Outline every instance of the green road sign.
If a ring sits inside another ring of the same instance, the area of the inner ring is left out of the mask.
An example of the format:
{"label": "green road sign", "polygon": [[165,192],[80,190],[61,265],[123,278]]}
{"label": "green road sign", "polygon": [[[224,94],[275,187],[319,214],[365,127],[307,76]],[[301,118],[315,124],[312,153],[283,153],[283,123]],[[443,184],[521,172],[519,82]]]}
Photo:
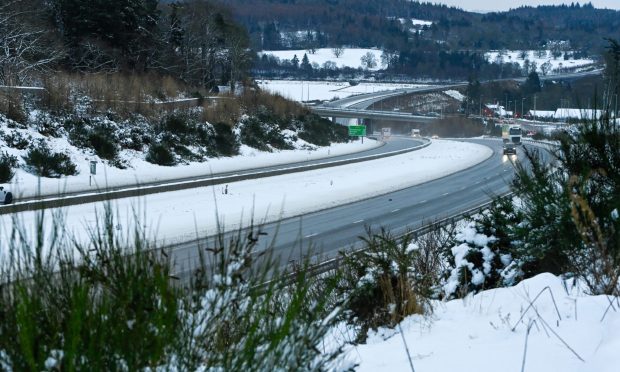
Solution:
{"label": "green road sign", "polygon": [[366,134],[366,126],[362,125],[355,125],[353,126],[349,126],[348,128],[348,132],[349,136],[365,136]]}

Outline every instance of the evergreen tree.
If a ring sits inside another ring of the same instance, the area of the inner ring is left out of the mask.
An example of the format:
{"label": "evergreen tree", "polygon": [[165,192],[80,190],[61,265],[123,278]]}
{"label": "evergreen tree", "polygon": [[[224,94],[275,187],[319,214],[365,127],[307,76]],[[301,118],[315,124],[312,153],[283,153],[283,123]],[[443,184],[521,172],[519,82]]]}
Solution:
{"label": "evergreen tree", "polygon": [[521,89],[523,93],[523,95],[528,95],[536,93],[541,91],[541,84],[539,76],[537,72],[533,70],[529,74],[526,80],[522,86]]}
{"label": "evergreen tree", "polygon": [[312,67],[309,61],[308,57],[306,53],[305,52],[301,62],[300,68],[305,74],[310,75],[312,72]]}
{"label": "evergreen tree", "polygon": [[294,69],[298,69],[299,67],[299,60],[296,54],[295,54],[291,60],[291,63]]}

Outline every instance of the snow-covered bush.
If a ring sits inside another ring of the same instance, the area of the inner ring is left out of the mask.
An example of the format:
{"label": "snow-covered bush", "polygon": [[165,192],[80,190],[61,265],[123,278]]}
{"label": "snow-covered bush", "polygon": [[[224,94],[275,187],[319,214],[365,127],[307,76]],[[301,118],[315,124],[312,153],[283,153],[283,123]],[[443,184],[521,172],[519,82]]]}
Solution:
{"label": "snow-covered bush", "polygon": [[286,141],[277,122],[272,121],[267,115],[261,115],[259,116],[245,116],[240,120],[239,125],[240,140],[244,144],[262,151],[272,151],[272,149],[293,149],[292,145]]}
{"label": "snow-covered bush", "polygon": [[43,177],[59,178],[64,175],[73,175],[77,174],[77,168],[68,155],[60,152],[53,152],[44,140],[40,139],[30,147],[27,153],[23,158],[27,169],[37,175]]}
{"label": "snow-covered bush", "polygon": [[239,154],[239,141],[235,134],[230,126],[224,123],[216,123],[213,127],[215,131],[215,135],[214,140],[217,153],[223,156],[231,156]]}
{"label": "snow-covered bush", "polygon": [[523,278],[524,274],[522,270],[523,265],[531,258],[521,250],[522,243],[519,239],[519,225],[523,217],[510,198],[497,198],[489,209],[480,214],[472,216],[467,220],[467,224],[457,229],[450,247],[445,253],[450,268],[446,275],[447,279],[443,286],[444,296],[449,298],[463,296],[471,292],[503,286],[511,286]]}
{"label": "snow-covered bush", "polygon": [[28,135],[24,135],[17,131],[13,131],[3,135],[3,139],[8,147],[17,149],[22,150],[26,149],[32,142],[32,137]]}
{"label": "snow-covered bush", "polygon": [[294,122],[294,126],[297,131],[300,138],[314,145],[323,146],[329,145],[330,142],[349,142],[348,131],[345,126],[335,125],[328,120],[314,115],[304,115]]}
{"label": "snow-covered bush", "polygon": [[17,158],[5,152],[0,154],[0,183],[5,183],[10,181],[13,177],[15,173],[14,169],[17,165]]}
{"label": "snow-covered bush", "polygon": [[159,142],[161,143],[154,143],[150,145],[146,156],[146,160],[151,163],[159,165],[168,166],[172,166],[176,164],[176,159],[174,153],[170,150],[170,146],[168,144]]}
{"label": "snow-covered bush", "polygon": [[428,304],[437,282],[427,280],[432,271],[440,272],[441,259],[439,250],[433,253],[436,259],[432,265],[427,265],[430,252],[423,251],[410,234],[400,240],[383,230],[378,234],[369,233],[368,237],[364,238],[365,248],[358,252],[349,253],[343,252],[341,268],[340,290],[346,299],[346,320],[358,328],[358,341],[363,343],[369,330],[384,326],[393,327],[408,315],[424,313],[430,310]]}

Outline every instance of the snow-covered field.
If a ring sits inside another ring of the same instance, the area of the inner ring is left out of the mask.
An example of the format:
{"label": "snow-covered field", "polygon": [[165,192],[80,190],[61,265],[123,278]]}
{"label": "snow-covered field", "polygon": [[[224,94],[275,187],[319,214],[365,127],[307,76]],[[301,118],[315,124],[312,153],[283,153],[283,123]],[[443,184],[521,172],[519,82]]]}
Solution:
{"label": "snow-covered field", "polygon": [[347,82],[339,81],[314,81],[292,80],[257,80],[258,85],[263,89],[273,93],[277,93],[292,100],[301,101],[325,100],[340,99],[355,95],[400,89],[424,87],[428,85],[418,84],[378,83],[363,83],[353,86]]}
{"label": "snow-covered field", "polygon": [[[79,170],[79,175],[57,178],[40,178],[20,168],[16,170],[16,175],[7,187],[17,197],[29,197],[37,195],[57,195],[64,192],[91,191],[95,192],[98,188],[141,185],[146,183],[222,173],[325,158],[368,150],[380,146],[380,142],[368,139],[362,144],[358,141],[317,148],[299,139],[297,144],[304,149],[263,152],[244,145],[241,148],[241,156],[214,158],[204,162],[194,162],[184,165],[178,165],[173,167],[161,166],[145,161],[143,155],[134,151],[123,150],[120,157],[126,161],[129,167],[125,170],[107,165],[101,159],[73,146],[64,138],[54,138],[46,137],[54,150],[68,153]],[[89,160],[97,161],[97,173],[92,179],[92,185],[89,185]],[[36,138],[45,138],[34,131],[30,130],[13,129]],[[19,158],[24,155],[24,151],[8,148],[4,150]]]}
{"label": "snow-covered field", "polygon": [[[149,235],[168,242],[181,241],[212,234],[217,231],[216,208],[220,219],[228,229],[233,229],[241,224],[247,226],[253,217],[258,220],[273,221],[283,217],[289,217],[338,205],[408,187],[445,176],[481,162],[492,155],[492,150],[485,146],[457,141],[435,140],[430,146],[415,152],[375,160],[370,163],[347,165],[313,171],[232,183],[227,186],[228,194],[222,193],[226,186],[220,185],[145,196],[140,198],[119,199],[112,202],[112,207],[119,215],[120,225],[129,228],[132,224],[133,216],[136,210]],[[66,208],[64,212],[66,216],[65,226],[69,226],[78,239],[86,239],[86,226],[93,226],[97,218],[96,208],[101,212],[103,208],[101,204],[86,204]],[[10,216],[6,215],[0,216],[0,236],[6,236],[12,224],[11,219],[16,216],[27,229],[33,228],[36,214],[31,211]],[[0,239],[0,251],[4,248],[5,239]],[[46,222],[51,225],[51,217]]]}
{"label": "snow-covered field", "polygon": [[339,57],[335,56],[332,48],[321,48],[316,50],[314,54],[309,53],[307,50],[299,50],[263,51],[258,54],[260,55],[265,54],[272,55],[279,58],[281,60],[292,60],[295,55],[296,55],[300,62],[304,54],[307,55],[310,63],[317,63],[321,68],[327,60],[333,62],[340,68],[346,67],[355,68],[362,68],[361,57],[370,52],[373,54],[378,65],[370,70],[379,70],[382,68],[381,63],[381,56],[383,52],[377,49],[361,48],[343,48],[343,54]]}
{"label": "snow-covered field", "polygon": [[594,64],[594,60],[589,58],[579,59],[572,59],[564,60],[565,51],[557,59],[552,56],[551,51],[544,51],[544,54],[539,54],[539,51],[529,50],[525,52],[524,58],[522,58],[523,51],[492,51],[485,54],[487,60],[491,62],[514,63],[518,63],[522,69],[525,64],[525,60],[529,60],[530,63],[536,63],[537,69],[538,72],[542,72],[541,66],[548,62],[549,69],[548,73],[556,73],[563,69],[573,69],[579,67],[585,67]]}
{"label": "snow-covered field", "polygon": [[[583,289],[550,274],[540,274],[513,287],[488,290],[467,298],[444,302],[434,301],[434,313],[429,317],[411,316],[401,323],[404,337],[416,371],[474,371],[478,372],[517,371],[537,372],[558,371],[566,372],[580,371],[614,372],[620,370],[620,311],[616,299],[599,296],[587,296]],[[411,371],[403,338],[397,330],[383,329],[370,333],[367,344],[349,348],[348,355],[352,361],[359,363],[358,371]],[[532,307],[528,309],[531,302],[547,286],[550,291],[544,291]],[[614,308],[605,313],[610,301],[614,301]]]}

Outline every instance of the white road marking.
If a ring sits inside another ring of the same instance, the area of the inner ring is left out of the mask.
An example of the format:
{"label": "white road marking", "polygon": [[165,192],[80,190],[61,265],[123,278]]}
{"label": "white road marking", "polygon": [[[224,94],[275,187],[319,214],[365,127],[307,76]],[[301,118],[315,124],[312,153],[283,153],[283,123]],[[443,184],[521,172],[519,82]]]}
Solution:
{"label": "white road marking", "polygon": [[363,222],[364,222],[363,218],[362,220],[360,220],[353,222],[353,224],[357,224]]}
{"label": "white road marking", "polygon": [[400,209],[395,209],[390,212],[393,213],[400,211]]}
{"label": "white road marking", "polygon": [[310,238],[315,236],[319,234],[317,233],[312,233],[314,234],[306,235],[305,238]]}

